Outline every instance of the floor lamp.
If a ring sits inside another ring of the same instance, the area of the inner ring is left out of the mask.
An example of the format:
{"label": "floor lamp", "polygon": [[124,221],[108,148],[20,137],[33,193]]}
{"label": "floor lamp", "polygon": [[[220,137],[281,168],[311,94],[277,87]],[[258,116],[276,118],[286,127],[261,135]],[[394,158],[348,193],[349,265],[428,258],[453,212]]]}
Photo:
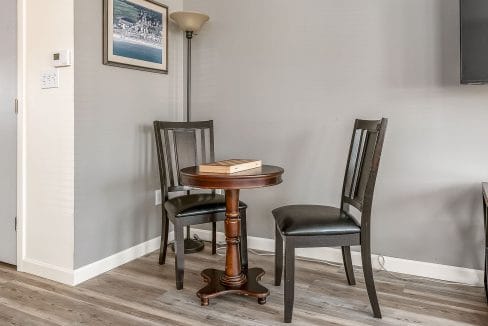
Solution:
{"label": "floor lamp", "polygon": [[[209,16],[198,12],[187,12],[181,11],[171,13],[170,16],[171,20],[175,22],[183,32],[184,30],[187,41],[187,71],[186,114],[186,121],[191,122],[191,41],[193,37],[205,22],[209,20]],[[185,253],[192,253],[201,251],[204,247],[204,244],[202,240],[192,239],[190,235],[190,226],[187,226],[187,235],[185,241],[184,240]]]}

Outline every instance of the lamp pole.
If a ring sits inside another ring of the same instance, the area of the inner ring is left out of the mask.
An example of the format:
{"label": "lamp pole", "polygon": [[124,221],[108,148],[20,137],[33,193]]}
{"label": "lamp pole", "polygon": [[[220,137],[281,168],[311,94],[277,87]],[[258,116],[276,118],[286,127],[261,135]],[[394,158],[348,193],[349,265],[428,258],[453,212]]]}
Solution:
{"label": "lamp pole", "polygon": [[191,40],[193,36],[193,32],[191,31],[186,31],[187,45],[187,90],[186,99],[187,103],[186,112],[186,116],[187,122],[191,122]]}
{"label": "lamp pole", "polygon": [[[186,110],[186,121],[189,122],[191,121],[191,42],[193,35],[193,31],[185,31],[186,36],[187,40],[187,79]],[[203,250],[204,245],[202,241],[196,241],[193,239],[191,239],[191,232],[190,225],[187,225],[186,231],[185,248],[185,253],[191,253]]]}
{"label": "lamp pole", "polygon": [[[199,30],[204,23],[209,20],[208,16],[204,14],[195,12],[175,12],[170,14],[170,18],[174,21],[185,34],[187,41],[187,67],[186,98],[186,121],[191,122],[191,41],[195,32]],[[190,234],[190,226],[188,225],[186,229],[186,238],[184,242],[185,253],[191,253],[200,251],[203,249],[204,245],[203,241],[195,239],[191,239]]]}

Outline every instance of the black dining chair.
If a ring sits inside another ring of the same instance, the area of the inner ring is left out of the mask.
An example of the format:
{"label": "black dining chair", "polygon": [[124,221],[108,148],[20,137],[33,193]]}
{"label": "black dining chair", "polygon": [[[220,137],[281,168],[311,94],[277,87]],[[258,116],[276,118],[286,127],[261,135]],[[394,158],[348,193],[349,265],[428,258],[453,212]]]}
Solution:
{"label": "black dining chair", "polygon": [[[213,120],[208,121],[188,122],[177,122],[153,121],[158,158],[161,190],[163,200],[162,215],[162,228],[159,264],[165,264],[168,241],[169,220],[174,224],[175,246],[176,289],[183,289],[184,271],[184,226],[206,223],[212,223],[212,254],[216,254],[216,222],[225,220],[225,197],[213,191],[205,191],[181,185],[179,181],[180,169],[214,161],[214,143]],[[247,269],[248,261],[247,251],[246,204],[240,201],[239,208],[241,223],[241,233],[240,250],[243,268]],[[169,198],[169,193],[177,193],[175,198]]]}
{"label": "black dining chair", "polygon": [[[342,192],[340,208],[317,205],[290,205],[277,208],[272,211],[275,221],[275,285],[279,286],[281,282],[283,266],[283,239],[285,248],[284,321],[290,323],[292,318],[294,295],[295,248],[322,247],[341,246],[346,275],[349,285],[355,285],[355,281],[350,250],[350,246],[360,245],[363,270],[368,295],[373,311],[374,317],[381,318],[381,314],[374,283],[371,259],[370,230],[373,195],[387,123],[387,118],[378,121],[362,120],[356,120],[353,131],[346,168]],[[361,222],[357,221],[350,212],[350,206],[355,207],[361,214]]]}

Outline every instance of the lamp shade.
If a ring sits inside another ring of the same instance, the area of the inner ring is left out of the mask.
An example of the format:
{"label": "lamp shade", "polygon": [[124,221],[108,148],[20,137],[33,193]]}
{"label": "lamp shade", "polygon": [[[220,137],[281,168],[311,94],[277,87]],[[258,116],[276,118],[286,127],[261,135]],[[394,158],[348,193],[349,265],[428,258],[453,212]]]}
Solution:
{"label": "lamp shade", "polygon": [[170,14],[170,18],[178,25],[180,29],[186,32],[195,32],[199,30],[205,22],[209,20],[209,16],[201,13],[195,12],[185,12],[181,11],[179,12],[174,12]]}

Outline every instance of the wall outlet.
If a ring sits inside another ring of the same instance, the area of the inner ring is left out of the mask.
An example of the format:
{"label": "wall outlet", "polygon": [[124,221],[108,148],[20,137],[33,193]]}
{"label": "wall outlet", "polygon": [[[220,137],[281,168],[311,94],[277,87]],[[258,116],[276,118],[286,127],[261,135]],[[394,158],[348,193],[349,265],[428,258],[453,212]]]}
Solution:
{"label": "wall outlet", "polygon": [[40,76],[40,79],[41,89],[58,88],[59,86],[59,77],[58,70],[56,69],[48,69],[50,70],[43,71]]}
{"label": "wall outlet", "polygon": [[161,205],[162,201],[161,194],[161,190],[159,189],[157,190],[155,190],[155,206]]}

